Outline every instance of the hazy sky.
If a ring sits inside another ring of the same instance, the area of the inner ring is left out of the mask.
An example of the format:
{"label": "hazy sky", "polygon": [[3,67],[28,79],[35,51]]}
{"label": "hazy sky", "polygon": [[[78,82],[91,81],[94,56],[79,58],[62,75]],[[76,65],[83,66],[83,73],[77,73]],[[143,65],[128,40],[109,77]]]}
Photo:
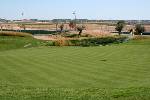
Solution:
{"label": "hazy sky", "polygon": [[[13,19],[27,18],[27,19],[31,18],[44,19],[65,18],[73,18],[72,11],[76,10],[77,14],[77,18],[99,19],[145,19],[150,19],[150,0],[1,0],[0,3],[0,18]],[[22,18],[21,13],[24,12],[24,16]]]}

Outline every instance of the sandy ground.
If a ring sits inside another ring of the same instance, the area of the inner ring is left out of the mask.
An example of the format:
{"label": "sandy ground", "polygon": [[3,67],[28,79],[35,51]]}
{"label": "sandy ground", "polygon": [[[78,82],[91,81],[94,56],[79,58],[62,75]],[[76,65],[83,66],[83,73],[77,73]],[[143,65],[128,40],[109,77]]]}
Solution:
{"label": "sandy ground", "polygon": [[[115,32],[115,26],[102,25],[96,24],[84,24],[86,28],[87,29],[83,31],[83,34],[89,34],[95,36],[102,36],[111,35],[111,32]],[[27,30],[56,30],[56,24],[38,24],[40,23],[36,24],[35,23],[33,24],[27,24],[26,27]],[[33,37],[38,39],[45,40],[55,40],[62,39],[62,37],[58,35],[44,35],[46,36],[41,35],[37,35]],[[2,29],[18,30],[22,29],[17,25],[19,24],[12,23],[10,24],[0,24],[1,27],[2,25]],[[124,31],[128,31],[132,28],[134,28],[134,26],[130,25],[126,25],[126,27],[122,30]],[[150,25],[145,25],[145,30],[148,32],[150,32]],[[68,25],[69,24],[65,24],[64,29],[65,29],[69,30],[70,29]],[[72,32],[70,33],[74,33],[78,34],[77,32]],[[59,28],[59,25],[58,26]]]}
{"label": "sandy ground", "polygon": [[58,35],[35,35],[34,38],[42,40],[50,40],[54,41],[60,39],[62,39],[62,37]]}
{"label": "sandy ground", "polygon": [[[82,24],[87,28],[85,29],[89,31],[92,30],[96,31],[100,33],[103,32],[103,33],[107,32],[111,32],[115,31],[115,26],[102,25],[96,24]],[[34,24],[29,24],[25,25],[26,27],[26,29],[39,30],[56,30],[56,24],[42,24],[36,23],[38,24],[32,23]],[[16,30],[21,28],[17,25],[19,24],[12,23],[10,24],[0,24],[0,26],[3,26],[3,29],[11,29]],[[124,31],[128,31],[132,28],[134,28],[134,26],[130,25],[126,25],[126,27],[122,30]],[[146,31],[150,32],[150,25],[145,25],[145,27]],[[64,29],[70,30],[68,29],[70,29],[68,24],[64,24]],[[58,24],[58,28],[59,30],[59,26]]]}
{"label": "sandy ground", "polygon": [[[52,41],[59,40],[65,40],[68,39],[66,40],[72,39],[76,39],[74,38],[69,38],[63,37],[60,35],[34,35],[34,38],[42,40],[54,40]],[[109,32],[102,32],[98,30],[84,30],[82,34],[83,35],[88,34],[95,37],[106,36],[108,36],[113,35]],[[69,32],[73,34],[78,34],[78,32],[73,31]],[[84,37],[83,36],[83,38],[84,38]]]}

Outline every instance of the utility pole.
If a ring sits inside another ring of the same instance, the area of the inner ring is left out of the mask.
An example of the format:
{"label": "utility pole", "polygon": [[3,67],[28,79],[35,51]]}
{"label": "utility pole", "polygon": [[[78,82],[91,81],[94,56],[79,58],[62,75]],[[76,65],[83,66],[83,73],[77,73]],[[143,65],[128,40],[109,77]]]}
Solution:
{"label": "utility pole", "polygon": [[22,12],[21,15],[21,20],[23,21],[24,12]]}
{"label": "utility pole", "polygon": [[75,18],[75,32],[76,30],[76,26],[77,22],[76,11],[73,11],[72,15],[73,14]]}

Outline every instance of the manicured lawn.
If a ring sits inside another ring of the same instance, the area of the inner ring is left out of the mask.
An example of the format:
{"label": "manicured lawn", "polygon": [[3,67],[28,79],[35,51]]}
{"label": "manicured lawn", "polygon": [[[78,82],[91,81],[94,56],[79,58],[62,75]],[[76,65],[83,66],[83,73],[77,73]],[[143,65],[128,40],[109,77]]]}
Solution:
{"label": "manicured lawn", "polygon": [[142,41],[138,43],[132,41],[128,43],[108,46],[92,47],[40,47],[24,49],[16,49],[4,51],[0,51],[0,99],[9,100],[102,100],[150,100],[150,41]]}

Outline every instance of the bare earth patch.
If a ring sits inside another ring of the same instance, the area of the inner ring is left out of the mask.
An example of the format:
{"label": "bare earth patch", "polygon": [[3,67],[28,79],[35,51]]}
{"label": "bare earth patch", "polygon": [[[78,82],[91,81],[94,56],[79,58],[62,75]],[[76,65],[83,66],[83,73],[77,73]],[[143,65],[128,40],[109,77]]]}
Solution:
{"label": "bare earth patch", "polygon": [[[60,35],[35,35],[34,38],[42,40],[53,40],[51,41],[60,40],[65,40],[76,39],[80,39],[78,38],[73,38],[63,37]],[[95,37],[107,36],[111,36],[112,34],[109,32],[97,30],[84,30],[82,34],[83,35],[89,34],[90,36]],[[70,34],[78,34],[78,32],[72,31],[71,30]],[[80,37],[83,38],[85,37]]]}

